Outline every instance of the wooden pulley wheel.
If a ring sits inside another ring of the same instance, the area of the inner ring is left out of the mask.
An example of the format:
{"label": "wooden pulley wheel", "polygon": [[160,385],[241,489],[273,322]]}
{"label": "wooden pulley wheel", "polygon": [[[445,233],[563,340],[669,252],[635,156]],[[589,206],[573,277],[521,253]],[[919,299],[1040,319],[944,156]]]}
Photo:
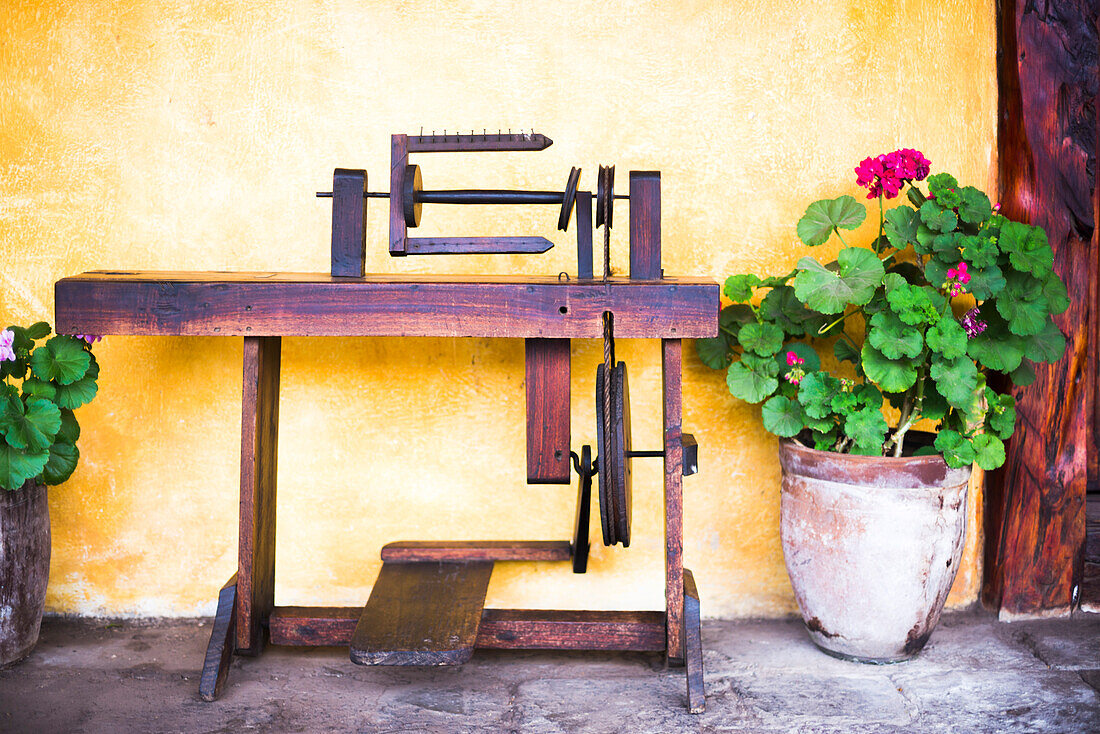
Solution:
{"label": "wooden pulley wheel", "polygon": [[575,204],[577,190],[582,169],[575,167],[571,169],[563,195],[557,229],[563,231],[567,230]]}
{"label": "wooden pulley wheel", "polygon": [[610,412],[610,434],[605,436],[603,394],[606,367],[602,364],[598,367],[596,385],[596,405],[600,512],[605,546],[620,543],[625,547],[629,546],[632,511],[631,442],[628,381],[625,363],[620,361],[611,371]]}
{"label": "wooden pulley wheel", "polygon": [[405,169],[404,188],[402,195],[403,212],[406,226],[410,228],[418,227],[421,218],[422,204],[419,200],[419,194],[423,189],[420,167],[414,164],[408,164]]}
{"label": "wooden pulley wheel", "polygon": [[604,217],[606,212],[606,225],[609,229],[612,225],[614,196],[614,166],[600,166],[598,176],[596,206],[596,227],[605,225]]}

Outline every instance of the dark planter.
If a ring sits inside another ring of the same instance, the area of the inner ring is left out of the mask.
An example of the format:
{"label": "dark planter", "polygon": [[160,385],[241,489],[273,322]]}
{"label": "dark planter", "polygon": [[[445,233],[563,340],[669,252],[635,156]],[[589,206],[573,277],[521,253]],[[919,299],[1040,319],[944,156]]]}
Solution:
{"label": "dark planter", "polygon": [[51,550],[51,538],[46,486],[29,482],[17,491],[0,490],[0,668],[9,665],[27,656],[37,641],[44,609]]}

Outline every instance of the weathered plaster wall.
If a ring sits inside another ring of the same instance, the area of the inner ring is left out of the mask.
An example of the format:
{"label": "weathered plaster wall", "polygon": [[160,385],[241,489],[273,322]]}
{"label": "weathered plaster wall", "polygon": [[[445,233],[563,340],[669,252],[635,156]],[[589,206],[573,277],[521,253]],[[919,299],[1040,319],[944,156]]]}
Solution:
{"label": "weathered plaster wall", "polygon": [[[312,195],[330,185],[333,166],[368,168],[373,188],[384,188],[391,131],[537,128],[557,141],[544,153],[423,158],[427,186],[558,187],[572,165],[583,166],[588,187],[599,163],[616,163],[623,184],[629,169],[663,170],[665,270],[721,278],[732,271],[786,272],[800,255],[793,225],[810,199],[856,192],[852,168],[864,156],[912,145],[968,183],[994,188],[994,4],[989,0],[903,1],[587,3],[99,2],[44,4],[7,0],[0,22],[0,321],[22,323],[52,317],[52,282],[93,268],[327,271],[329,206]],[[284,340],[279,481],[278,603],[355,604],[365,600],[384,541],[411,538],[566,538],[572,523],[574,489],[524,486],[522,343],[502,340],[288,339]],[[99,398],[80,411],[82,464],[72,481],[50,493],[55,541],[48,608],[84,614],[195,614],[211,612],[218,586],[235,570],[241,340],[112,337],[96,347],[103,367]],[[778,540],[778,471],[773,440],[760,427],[759,412],[727,395],[722,374],[704,368],[687,349],[684,423],[701,441],[702,473],[685,481],[685,560],[697,575],[707,616],[784,614],[794,610]],[[499,567],[490,590],[490,605],[655,608],[661,606],[659,462],[637,461],[634,542],[629,550],[594,547],[588,575],[576,577],[560,566]],[[380,208],[371,208],[368,271],[554,273],[575,268],[569,236],[554,234],[556,212],[545,208],[450,211],[426,208],[422,232],[430,233],[544,233],[562,245],[544,257],[390,260]],[[659,446],[659,351],[651,344],[624,342],[619,349],[630,365],[636,447]],[[594,442],[592,395],[599,343],[574,344],[574,443]],[[978,580],[973,535],[953,602],[974,600]],[[626,268],[626,231],[615,231],[615,267]]]}

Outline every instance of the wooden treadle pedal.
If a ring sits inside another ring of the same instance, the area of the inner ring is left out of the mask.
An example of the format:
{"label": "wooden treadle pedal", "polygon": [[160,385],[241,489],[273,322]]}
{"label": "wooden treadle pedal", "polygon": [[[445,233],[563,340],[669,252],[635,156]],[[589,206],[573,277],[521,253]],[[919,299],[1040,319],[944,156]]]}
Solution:
{"label": "wooden treadle pedal", "polygon": [[437,562],[384,562],[355,630],[350,647],[350,657],[353,662],[364,665],[410,665],[414,666],[459,665],[470,659],[476,642],[493,562],[478,561],[457,563]]}

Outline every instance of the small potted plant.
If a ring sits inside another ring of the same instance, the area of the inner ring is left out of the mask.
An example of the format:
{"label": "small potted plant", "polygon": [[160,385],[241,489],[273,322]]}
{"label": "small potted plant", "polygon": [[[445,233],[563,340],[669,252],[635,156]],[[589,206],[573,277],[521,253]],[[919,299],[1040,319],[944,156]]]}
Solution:
{"label": "small potted plant", "polygon": [[27,656],[37,640],[44,608],[50,556],[50,531],[46,486],[63,483],[75,470],[80,455],[76,445],[81,431],[73,411],[96,396],[99,368],[90,346],[98,337],[57,335],[35,346],[50,335],[50,326],[42,321],[28,328],[12,326],[0,331],[0,611],[0,668]]}
{"label": "small potted plant", "polygon": [[[1005,462],[1004,441],[1012,434],[1015,420],[1014,398],[996,386],[1027,384],[1035,378],[1032,362],[1056,362],[1065,350],[1065,338],[1051,318],[1069,307],[1067,289],[1053,269],[1053,256],[1043,229],[1004,218],[983,192],[944,173],[930,175],[930,162],[917,150],[903,149],[861,161],[856,180],[879,205],[877,235],[863,246],[848,242],[842,231],[857,229],[867,217],[866,207],[850,195],[813,202],[796,225],[799,239],[811,248],[839,239],[838,258],[824,264],[806,255],[789,274],[765,277],[745,273],[729,277],[723,291],[732,303],[721,310],[719,337],[697,342],[698,355],[707,366],[725,370],[728,389],[737,398],[760,405],[764,428],[778,436],[782,472],[781,537],[788,574],[812,641],[830,654],[870,662],[902,661],[919,652],[932,632],[957,571],[965,531],[965,493],[972,463],[988,471]],[[913,430],[918,423],[934,432],[934,439],[915,440]],[[887,209],[885,203],[904,193],[909,203]]]}

